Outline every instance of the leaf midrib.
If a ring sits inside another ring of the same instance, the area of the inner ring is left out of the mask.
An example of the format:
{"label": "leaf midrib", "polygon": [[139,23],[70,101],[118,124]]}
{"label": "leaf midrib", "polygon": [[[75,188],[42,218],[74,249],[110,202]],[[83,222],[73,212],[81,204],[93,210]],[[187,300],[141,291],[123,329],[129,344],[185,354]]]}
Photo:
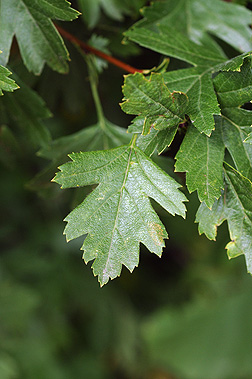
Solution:
{"label": "leaf midrib", "polygon": [[[48,40],[46,34],[44,34],[43,30],[40,25],[39,21],[34,17],[29,8],[23,1],[24,0],[20,0],[20,4],[23,4],[25,11],[30,15],[30,19],[38,30],[39,30],[41,35],[46,42],[53,56],[57,58],[57,55],[54,50],[50,43],[50,42],[49,38]],[[35,10],[36,12],[41,13],[42,17],[44,17],[48,18],[48,22],[50,22],[52,26],[53,27],[54,27],[52,22],[51,19],[40,12],[36,10]],[[16,34],[16,27],[15,30],[14,34]],[[45,61],[44,57],[43,60]],[[55,31],[56,33],[56,28]]]}
{"label": "leaf midrib", "polygon": [[128,176],[130,165],[132,152],[134,148],[135,147],[131,146],[126,169],[122,186],[120,191],[120,195],[117,208],[115,221],[111,236],[111,241],[105,266],[102,272],[103,276],[102,275],[102,279],[106,273],[107,275],[107,269],[110,259],[112,246],[114,234],[116,229],[117,229],[117,225],[119,214],[119,212],[122,200],[123,194],[123,189],[124,191],[126,181]]}
{"label": "leaf midrib", "polygon": [[[178,46],[175,47],[162,40],[162,44],[167,47],[170,48],[175,49],[179,52],[182,52],[183,54],[187,54],[187,55],[205,60],[206,62],[211,61],[216,62],[216,64],[214,66],[222,63],[225,62],[225,59],[221,57],[217,58],[209,57],[208,56],[206,60],[206,57],[199,54],[193,52],[189,50],[183,50],[183,49],[178,47]],[[156,42],[156,43],[158,47],[160,43],[160,39],[155,37],[154,33],[151,35],[147,35],[149,36],[147,37]],[[196,63],[198,62],[193,61],[189,61],[185,58],[178,58],[178,59],[186,61],[189,63],[190,63],[197,67],[198,66],[203,66]],[[157,34],[157,36],[161,35],[165,37],[166,36],[165,33],[164,33],[160,31],[160,34],[156,33],[155,34]],[[148,29],[144,28],[140,28],[136,29],[139,31],[141,29],[149,31]],[[169,54],[172,56],[177,57],[176,55]]]}
{"label": "leaf midrib", "polygon": [[[151,97],[147,95],[148,94],[141,89],[142,88],[136,86],[134,82],[130,83],[133,84],[134,87],[136,92],[140,92],[142,94],[148,99],[152,101],[155,105],[159,106],[164,110],[164,116],[166,116],[165,113],[169,112],[170,113],[175,117],[177,117],[181,120],[182,120],[181,116],[179,116],[175,113],[174,113],[167,107],[158,101],[157,101]],[[149,114],[144,117],[153,117],[160,116],[160,114],[158,114],[151,116]],[[126,102],[127,102],[131,101],[127,99]],[[170,92],[170,96],[172,96],[171,94]],[[149,81],[150,83],[152,82],[150,81]],[[141,114],[145,115],[142,113],[141,113]],[[165,85],[166,87],[166,84]]]}

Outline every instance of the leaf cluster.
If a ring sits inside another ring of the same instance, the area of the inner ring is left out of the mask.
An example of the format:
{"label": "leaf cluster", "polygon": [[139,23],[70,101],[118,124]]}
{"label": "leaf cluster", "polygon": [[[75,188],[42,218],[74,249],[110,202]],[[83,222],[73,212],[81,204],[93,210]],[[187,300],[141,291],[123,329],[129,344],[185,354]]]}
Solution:
{"label": "leaf cluster", "polygon": [[[130,41],[159,54],[161,63],[159,67],[128,75],[124,77],[122,110],[127,114],[135,116],[127,131],[108,120],[105,116],[98,92],[99,76],[106,67],[101,61],[91,55],[81,53],[88,75],[97,116],[97,120],[72,134],[53,139],[46,126],[51,113],[40,96],[16,75],[10,76],[11,71],[6,66],[9,61],[12,42],[15,37],[22,60],[28,71],[40,76],[45,64],[59,73],[67,73],[69,54],[61,36],[52,20],[71,21],[77,18],[80,13],[72,8],[69,2],[64,0],[51,0],[36,2],[29,0],[11,0],[2,4],[0,14],[0,48],[3,52],[0,56],[0,96],[3,90],[7,92],[1,99],[1,123],[5,129],[10,125],[16,125],[39,151],[39,155],[52,161],[35,179],[51,174],[56,165],[64,163],[66,154],[70,153],[71,162],[63,164],[53,180],[65,188],[92,186],[91,193],[66,217],[67,225],[64,232],[68,241],[84,235],[83,258],[85,262],[93,261],[92,268],[101,285],[120,275],[123,264],[131,271],[139,264],[139,244],[143,244],[152,252],[160,256],[168,234],[158,215],[158,204],[170,214],[185,217],[186,192],[197,191],[200,204],[195,221],[199,223],[199,233],[205,233],[208,238],[215,239],[217,227],[227,219],[231,241],[227,246],[229,258],[245,254],[248,271],[251,272],[252,220],[251,184],[252,178],[251,111],[243,106],[252,100],[251,45],[251,11],[241,5],[217,0],[208,3],[201,0],[156,1],[142,10],[142,19],[138,21],[125,32],[125,42]],[[120,21],[126,15],[134,16],[145,1],[100,1],[79,0],[78,4],[88,28],[93,29],[104,16]],[[158,162],[157,154],[173,151],[178,136],[185,129],[185,136],[170,156],[176,160],[173,176],[186,172],[186,180],[181,185],[166,172],[170,166],[163,170],[154,161]],[[109,40],[93,34],[89,43],[108,54]]]}

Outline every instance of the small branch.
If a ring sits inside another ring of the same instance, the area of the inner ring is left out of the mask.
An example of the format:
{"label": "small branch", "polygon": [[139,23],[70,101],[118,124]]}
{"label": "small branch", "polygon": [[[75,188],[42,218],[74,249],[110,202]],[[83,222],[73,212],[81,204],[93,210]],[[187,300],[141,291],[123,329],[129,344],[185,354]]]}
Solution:
{"label": "small branch", "polygon": [[127,72],[132,73],[139,72],[143,74],[144,70],[140,70],[133,67],[111,56],[110,56],[103,52],[87,44],[57,25],[55,25],[55,26],[61,35],[63,37],[79,47],[83,50],[86,54],[91,53],[103,59],[120,68]]}

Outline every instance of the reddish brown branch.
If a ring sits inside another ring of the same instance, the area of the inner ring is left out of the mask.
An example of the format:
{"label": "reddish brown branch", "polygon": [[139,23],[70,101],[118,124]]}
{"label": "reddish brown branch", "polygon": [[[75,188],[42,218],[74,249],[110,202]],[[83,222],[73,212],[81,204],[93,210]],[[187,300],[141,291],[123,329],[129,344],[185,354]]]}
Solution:
{"label": "reddish brown branch", "polygon": [[140,73],[144,72],[144,70],[140,70],[133,67],[111,56],[110,56],[103,52],[87,44],[57,25],[55,25],[61,36],[80,47],[85,53],[91,53],[97,56],[126,71],[130,73],[140,72]]}

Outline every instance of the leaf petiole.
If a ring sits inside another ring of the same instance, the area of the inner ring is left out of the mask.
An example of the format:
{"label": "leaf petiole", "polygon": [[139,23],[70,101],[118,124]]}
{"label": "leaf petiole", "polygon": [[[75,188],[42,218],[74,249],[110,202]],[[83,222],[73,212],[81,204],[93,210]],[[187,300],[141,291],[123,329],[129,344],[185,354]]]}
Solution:
{"label": "leaf petiole", "polygon": [[135,145],[138,135],[138,133],[135,133],[135,135],[134,133],[130,142],[130,146],[131,148],[135,147]]}

